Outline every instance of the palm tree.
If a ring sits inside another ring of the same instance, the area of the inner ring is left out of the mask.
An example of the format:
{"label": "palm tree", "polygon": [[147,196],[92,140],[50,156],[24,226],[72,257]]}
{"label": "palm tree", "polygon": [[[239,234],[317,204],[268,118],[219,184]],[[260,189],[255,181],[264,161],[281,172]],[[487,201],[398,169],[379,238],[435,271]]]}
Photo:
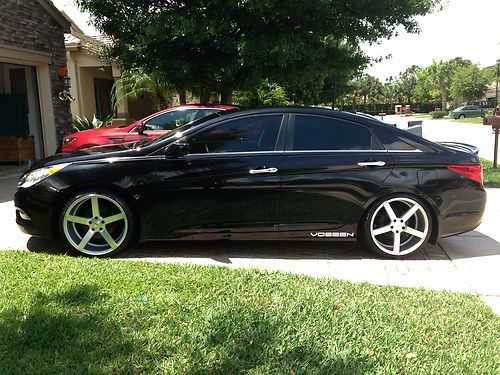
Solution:
{"label": "palm tree", "polygon": [[161,73],[157,72],[146,73],[139,69],[134,69],[123,72],[120,80],[116,81],[113,87],[112,101],[113,101],[115,107],[123,100],[135,100],[146,97],[150,97],[158,111],[168,107],[171,103],[172,98],[175,93],[175,89],[165,80]]}

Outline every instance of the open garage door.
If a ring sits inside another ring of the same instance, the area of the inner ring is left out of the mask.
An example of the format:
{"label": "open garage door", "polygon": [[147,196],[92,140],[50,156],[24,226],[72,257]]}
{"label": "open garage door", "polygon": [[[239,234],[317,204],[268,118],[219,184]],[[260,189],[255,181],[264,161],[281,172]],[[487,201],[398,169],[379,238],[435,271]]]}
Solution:
{"label": "open garage door", "polygon": [[40,158],[44,156],[43,147],[43,140],[37,82],[35,67],[1,63],[0,64],[0,139],[1,144],[0,153],[0,162],[16,162],[21,163],[26,161]]}

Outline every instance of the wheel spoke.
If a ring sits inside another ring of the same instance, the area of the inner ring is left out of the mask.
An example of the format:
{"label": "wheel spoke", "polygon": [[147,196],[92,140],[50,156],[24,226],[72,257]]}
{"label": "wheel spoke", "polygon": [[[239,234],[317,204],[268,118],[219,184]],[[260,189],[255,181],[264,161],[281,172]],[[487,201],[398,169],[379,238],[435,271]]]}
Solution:
{"label": "wheel spoke", "polygon": [[391,225],[387,225],[373,230],[373,232],[372,232],[374,236],[377,236],[391,231]]}
{"label": "wheel spoke", "polygon": [[68,215],[64,218],[68,221],[80,224],[86,225],[90,224],[89,223],[90,218],[86,218],[84,217],[72,215]]}
{"label": "wheel spoke", "polygon": [[84,250],[86,246],[95,233],[94,231],[89,230],[82,239],[80,243],[78,245],[78,249],[80,250]]}
{"label": "wheel spoke", "polygon": [[405,232],[413,236],[415,236],[419,238],[425,238],[425,233],[415,229],[407,226],[406,228],[405,226],[404,232]]}
{"label": "wheel spoke", "polygon": [[115,249],[117,246],[116,242],[114,240],[110,234],[107,230],[108,229],[104,229],[101,233],[101,234],[105,241],[109,244],[112,249]]}
{"label": "wheel spoke", "polygon": [[390,202],[385,202],[383,206],[385,210],[389,216],[390,220],[392,221],[396,219],[397,218],[392,208],[389,203]]}
{"label": "wheel spoke", "polygon": [[92,215],[95,217],[99,217],[100,215],[99,205],[98,201],[98,197],[96,196],[92,196],[91,199],[92,211]]}
{"label": "wheel spoke", "polygon": [[400,250],[400,233],[394,233],[393,251],[395,253],[399,254]]}
{"label": "wheel spoke", "polygon": [[105,224],[107,224],[115,222],[119,220],[121,220],[125,219],[125,215],[122,213],[120,213],[115,215],[109,216],[104,218],[105,222]]}
{"label": "wheel spoke", "polygon": [[420,205],[416,204],[410,208],[401,218],[401,221],[402,219],[404,223],[405,222],[409,219],[418,211]]}

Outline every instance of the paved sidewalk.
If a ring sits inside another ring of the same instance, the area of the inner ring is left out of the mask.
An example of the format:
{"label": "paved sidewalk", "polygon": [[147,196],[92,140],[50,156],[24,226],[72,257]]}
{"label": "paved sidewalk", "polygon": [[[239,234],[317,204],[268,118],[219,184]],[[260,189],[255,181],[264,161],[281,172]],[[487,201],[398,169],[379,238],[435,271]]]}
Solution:
{"label": "paved sidewalk", "polygon": [[[379,285],[392,285],[454,291],[478,295],[500,316],[500,230],[498,230],[498,219],[500,215],[500,189],[488,189],[488,203],[483,223],[476,231],[442,240],[437,246],[428,246],[424,251],[410,259],[400,260],[388,260],[348,244],[340,244],[309,242],[264,241],[260,242],[158,242],[136,245],[120,255],[120,259],[139,261],[225,266],[235,268],[255,268],[263,270],[288,272],[309,275],[315,277],[328,277],[357,282],[366,282]],[[63,253],[63,248],[60,242],[42,240],[22,234],[14,223],[14,206],[12,200],[0,200],[0,249],[18,249],[36,252]],[[16,179],[8,179],[0,182],[0,197],[11,196]]]}

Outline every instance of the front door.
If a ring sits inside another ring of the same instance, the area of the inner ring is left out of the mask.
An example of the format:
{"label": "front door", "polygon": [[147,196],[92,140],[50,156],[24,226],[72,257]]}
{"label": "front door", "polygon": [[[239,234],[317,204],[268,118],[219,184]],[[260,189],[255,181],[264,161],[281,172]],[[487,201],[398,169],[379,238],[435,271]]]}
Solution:
{"label": "front door", "polygon": [[307,239],[326,237],[333,238],[354,239],[356,235],[355,230],[365,202],[372,197],[389,174],[393,164],[390,156],[372,135],[371,130],[362,125],[329,117],[297,114],[291,117],[291,133],[287,143],[283,165],[281,207],[282,217],[279,233],[284,237],[302,238]]}
{"label": "front door", "polygon": [[100,120],[104,120],[109,117],[113,115],[112,100],[112,91],[114,82],[111,80],[102,79],[94,78],[94,88],[96,107],[96,117],[100,119]]}
{"label": "front door", "polygon": [[158,181],[157,200],[158,204],[151,212],[151,221],[157,224],[145,236],[151,238],[178,238],[201,239],[228,238],[250,238],[263,231],[269,236],[276,234],[279,222],[279,203],[280,179],[283,157],[283,151],[278,150],[279,139],[284,135],[279,133],[285,118],[281,113],[233,119],[202,130],[182,140],[189,144],[190,152],[187,156],[175,159],[167,158],[158,162],[157,177]]}

